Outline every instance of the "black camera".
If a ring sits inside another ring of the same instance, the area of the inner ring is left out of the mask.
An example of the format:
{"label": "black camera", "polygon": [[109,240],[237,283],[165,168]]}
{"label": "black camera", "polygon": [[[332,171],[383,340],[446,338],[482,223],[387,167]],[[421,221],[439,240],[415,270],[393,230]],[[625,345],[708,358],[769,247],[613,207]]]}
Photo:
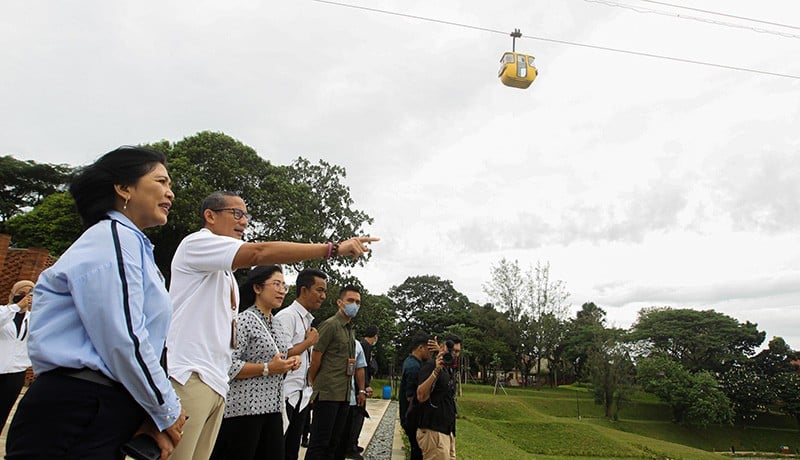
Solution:
{"label": "black camera", "polygon": [[454,342],[450,340],[446,340],[445,344],[447,351],[442,354],[442,362],[445,367],[449,367],[454,368],[458,366],[458,361],[456,356],[454,352]]}

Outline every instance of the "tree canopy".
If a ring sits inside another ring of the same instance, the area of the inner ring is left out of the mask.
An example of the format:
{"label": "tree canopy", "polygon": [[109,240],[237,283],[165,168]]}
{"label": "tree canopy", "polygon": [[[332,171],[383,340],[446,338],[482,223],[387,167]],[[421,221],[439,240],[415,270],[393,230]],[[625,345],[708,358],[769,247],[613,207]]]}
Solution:
{"label": "tree canopy", "polygon": [[65,190],[73,172],[72,168],[66,165],[43,164],[32,161],[24,161],[16,159],[11,156],[1,156],[0,161],[0,184],[4,184],[0,189],[0,230],[4,230],[1,225],[10,218],[38,205],[49,195],[59,191]]}
{"label": "tree canopy", "polygon": [[[317,165],[300,157],[289,166],[276,166],[258,155],[254,149],[224,134],[204,131],[173,144],[163,141],[150,146],[165,151],[176,197],[168,224],[152,231],[151,238],[156,247],[156,260],[163,272],[169,273],[169,264],[180,239],[201,227],[200,207],[203,199],[210,193],[221,190],[236,193],[244,199],[253,218],[244,239],[254,241],[274,240],[312,242],[334,241],[366,233],[365,226],[373,221],[365,212],[354,208],[349,189],[343,182],[346,172],[344,168],[321,161]],[[347,267],[364,263],[364,258],[358,261],[342,258],[328,261],[320,260],[302,264],[326,269],[336,281],[342,282],[348,277]]]}
{"label": "tree canopy", "polygon": [[749,322],[742,323],[731,317],[712,310],[674,309],[666,307],[644,309],[640,311],[636,323],[631,327],[630,339],[646,342],[654,352],[660,352],[674,359],[690,372],[705,370],[713,372],[725,372],[735,361],[748,357],[764,340],[766,333],[758,330],[756,324]]}

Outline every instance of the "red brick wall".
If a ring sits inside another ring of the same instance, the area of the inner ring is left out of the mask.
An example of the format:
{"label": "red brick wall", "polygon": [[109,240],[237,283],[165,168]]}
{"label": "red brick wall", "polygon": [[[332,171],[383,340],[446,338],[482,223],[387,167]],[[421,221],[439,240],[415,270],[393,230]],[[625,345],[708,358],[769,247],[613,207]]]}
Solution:
{"label": "red brick wall", "polygon": [[35,282],[41,272],[53,264],[56,259],[51,256],[46,248],[33,248],[25,249],[9,248],[10,236],[6,234],[0,234],[0,302],[6,303],[12,286],[19,280],[27,279]]}

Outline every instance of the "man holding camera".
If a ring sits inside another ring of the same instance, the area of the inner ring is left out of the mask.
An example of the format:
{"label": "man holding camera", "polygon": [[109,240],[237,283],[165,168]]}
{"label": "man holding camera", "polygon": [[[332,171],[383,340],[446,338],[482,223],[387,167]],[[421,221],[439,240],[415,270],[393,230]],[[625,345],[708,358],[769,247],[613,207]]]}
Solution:
{"label": "man holding camera", "polygon": [[439,352],[434,360],[429,360],[424,363],[420,370],[417,392],[417,399],[420,403],[418,428],[416,435],[424,460],[456,460],[455,439],[455,424],[456,416],[455,393],[455,374],[461,349],[461,339],[455,335],[449,335],[439,348]]}

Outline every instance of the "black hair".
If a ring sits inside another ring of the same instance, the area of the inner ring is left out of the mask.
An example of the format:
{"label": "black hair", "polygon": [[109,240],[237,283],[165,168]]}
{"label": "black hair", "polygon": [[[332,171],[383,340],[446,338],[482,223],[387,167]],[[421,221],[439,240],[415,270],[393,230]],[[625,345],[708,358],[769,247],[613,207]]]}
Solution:
{"label": "black hair", "polygon": [[327,281],[327,275],[321,271],[316,269],[303,269],[298,275],[296,281],[296,295],[299,297],[301,294],[301,288],[304,287],[307,289],[311,289],[311,288],[315,283],[315,278],[320,278]]}
{"label": "black hair", "polygon": [[240,298],[239,305],[239,311],[243,311],[245,310],[254,304],[256,295],[253,286],[261,284],[272,276],[276,272],[283,273],[280,265],[268,265],[264,266],[258,266],[252,269],[248,274],[245,280],[240,284],[239,289]]}
{"label": "black hair", "polygon": [[203,201],[200,208],[200,217],[201,227],[206,227],[206,221],[204,213],[208,208],[212,210],[226,207],[227,199],[230,197],[239,197],[239,195],[233,192],[227,191],[215,191],[207,196]]}
{"label": "black hair", "polygon": [[424,333],[418,333],[411,339],[410,349],[412,352],[421,345],[427,345],[428,341],[433,338],[431,335]]}
{"label": "black hair", "polygon": [[462,344],[462,339],[457,335],[453,334],[449,334],[445,337],[445,341],[450,341],[454,343],[452,344]]}
{"label": "black hair", "polygon": [[354,292],[360,294],[362,294],[361,293],[360,289],[356,286],[352,285],[347,285],[342,288],[339,293],[339,299],[343,299],[346,292]]}
{"label": "black hair", "polygon": [[370,325],[366,328],[364,336],[367,337],[374,337],[378,335],[379,331],[378,327],[377,326],[373,324],[374,325]]}
{"label": "black hair", "polygon": [[116,203],[117,194],[114,185],[121,185],[131,186],[136,184],[140,178],[148,174],[159,164],[166,165],[167,158],[163,152],[149,148],[137,146],[122,146],[105,154],[93,163],[81,169],[70,184],[69,191],[73,198],[82,223],[87,228],[104,219],[109,211],[113,209]]}

